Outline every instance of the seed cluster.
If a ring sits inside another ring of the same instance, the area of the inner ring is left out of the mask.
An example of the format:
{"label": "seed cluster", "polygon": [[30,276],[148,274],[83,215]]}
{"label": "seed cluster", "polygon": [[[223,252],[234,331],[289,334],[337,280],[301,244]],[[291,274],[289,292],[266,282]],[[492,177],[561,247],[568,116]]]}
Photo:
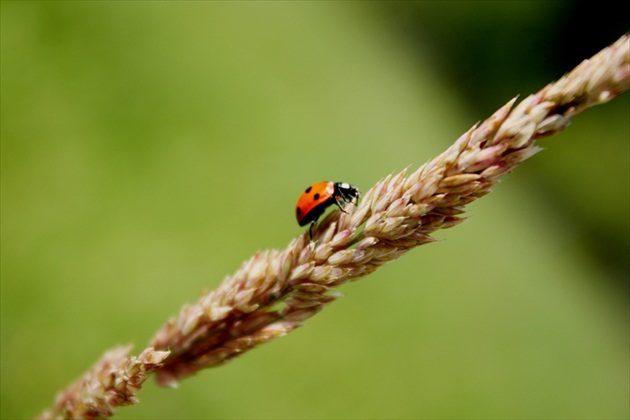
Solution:
{"label": "seed cluster", "polygon": [[169,351],[155,351],[151,348],[147,348],[137,357],[129,356],[132,346],[122,346],[107,351],[98,362],[77,381],[57,396],[56,402],[52,409],[46,410],[37,417],[43,419],[61,418],[76,419],[93,419],[104,418],[112,416],[114,407],[134,404],[138,401],[135,396],[150,373],[161,366],[164,359],[169,355]]}
{"label": "seed cluster", "polygon": [[347,215],[335,209],[314,230],[312,242],[306,233],[291,242],[285,250],[258,252],[233,275],[225,279],[218,289],[201,297],[195,304],[187,305],[158,332],[150,345],[158,349],[169,349],[173,352],[156,375],[161,385],[175,384],[179,379],[205,368],[219,365],[255,346],[292,331],[339,296],[329,291],[340,285],[367,275],[386,262],[396,259],[414,247],[433,241],[430,234],[436,230],[451,227],[463,221],[464,206],[489,192],[502,175],[541,149],[534,144],[536,139],[554,134],[564,129],[573,116],[589,107],[609,100],[628,88],[629,72],[628,37],[624,36],[609,48],[579,65],[575,70],[514,106],[514,98],[482,123],[473,127],[442,154],[407,176],[407,170],[386,177],[367,192],[357,207],[347,206]]}

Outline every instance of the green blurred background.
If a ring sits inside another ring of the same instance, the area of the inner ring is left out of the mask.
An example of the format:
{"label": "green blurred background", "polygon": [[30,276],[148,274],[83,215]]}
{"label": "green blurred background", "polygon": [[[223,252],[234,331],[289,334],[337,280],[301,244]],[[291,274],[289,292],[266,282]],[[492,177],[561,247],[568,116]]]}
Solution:
{"label": "green blurred background", "polygon": [[[203,290],[214,288],[257,249],[282,248],[303,230],[294,222],[294,201],[306,185],[319,180],[348,181],[366,190],[379,179],[410,164],[413,169],[443,150],[463,132],[514,96],[534,92],[621,36],[628,28],[627,16],[608,2],[206,2],[1,2],[1,134],[2,158],[1,363],[1,418],[31,417],[52,403],[55,395],[115,344],[134,343],[136,355],[164,322]],[[580,115],[566,132],[542,142],[546,150],[506,177],[493,194],[470,206],[470,221],[436,235],[447,240],[419,248],[365,279],[341,288],[345,296],[291,335],[255,349],[224,367],[207,370],[183,382],[178,390],[162,389],[149,380],[140,394],[140,405],[118,409],[117,418],[629,418],[629,409],[629,94]]]}

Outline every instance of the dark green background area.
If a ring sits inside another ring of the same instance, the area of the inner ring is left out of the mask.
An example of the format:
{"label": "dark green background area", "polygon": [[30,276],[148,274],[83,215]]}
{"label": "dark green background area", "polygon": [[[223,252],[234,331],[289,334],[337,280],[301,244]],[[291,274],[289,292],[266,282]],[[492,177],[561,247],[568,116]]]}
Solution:
{"label": "dark green background area", "polygon": [[[211,290],[258,249],[281,248],[303,231],[294,220],[294,204],[300,192],[313,181],[350,181],[364,191],[385,175],[410,165],[412,170],[444,150],[462,133],[514,96],[531,94],[615,40],[628,29],[623,13],[610,3],[552,2],[2,2],[1,7],[1,418],[30,418],[53,402],[54,396],[114,345],[134,342],[139,353],[159,327],[185,303],[195,301],[202,289]],[[178,390],[162,389],[149,380],[139,395],[141,404],[117,410],[117,418],[629,418],[628,303],[630,187],[628,93],[575,119],[567,131],[540,142],[546,149],[509,175],[489,195],[469,207],[470,221],[435,235],[445,240],[417,249],[366,278],[341,288],[345,296],[289,336],[257,348],[226,366],[205,371],[183,382]]]}

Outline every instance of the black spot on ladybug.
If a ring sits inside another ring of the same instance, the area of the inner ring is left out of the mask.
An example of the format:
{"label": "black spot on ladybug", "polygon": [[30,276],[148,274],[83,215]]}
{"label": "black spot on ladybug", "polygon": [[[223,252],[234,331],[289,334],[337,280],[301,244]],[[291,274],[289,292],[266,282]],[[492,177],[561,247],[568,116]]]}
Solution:
{"label": "black spot on ladybug", "polygon": [[296,210],[296,212],[298,216],[301,215],[302,212],[300,207],[297,207]]}
{"label": "black spot on ladybug", "polygon": [[305,193],[309,193],[311,191],[312,187],[313,186],[309,186],[305,191]]}
{"label": "black spot on ladybug", "polygon": [[320,196],[319,192],[318,194],[317,192],[314,196],[315,201],[316,200],[319,200]]}

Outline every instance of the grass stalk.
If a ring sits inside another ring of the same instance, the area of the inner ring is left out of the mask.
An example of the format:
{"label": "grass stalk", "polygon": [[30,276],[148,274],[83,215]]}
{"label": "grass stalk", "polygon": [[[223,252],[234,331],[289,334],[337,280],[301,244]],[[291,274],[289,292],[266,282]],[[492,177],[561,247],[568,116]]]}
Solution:
{"label": "grass stalk", "polygon": [[413,248],[434,241],[431,235],[436,230],[452,227],[462,222],[465,206],[490,192],[493,185],[519,164],[541,150],[536,144],[539,139],[553,135],[565,129],[573,117],[591,107],[609,101],[628,89],[630,77],[630,38],[626,35],[554,82],[517,103],[513,98],[487,119],[471,128],[443,153],[409,174],[407,170],[387,176],[366,192],[358,205],[346,207],[347,214],[334,210],[314,229],[312,242],[307,232],[291,241],[284,250],[270,250],[256,253],[214,291],[202,295],[197,302],[186,305],[158,331],[147,348],[137,358],[129,356],[129,346],[111,350],[82,377],[59,395],[53,407],[41,414],[41,418],[87,418],[111,416],[115,407],[135,403],[135,395],[144,380],[153,372],[159,385],[174,386],[181,380],[206,368],[218,366],[258,345],[291,332],[338,297],[333,291],[337,286],[366,276],[385,263],[396,259]]}

